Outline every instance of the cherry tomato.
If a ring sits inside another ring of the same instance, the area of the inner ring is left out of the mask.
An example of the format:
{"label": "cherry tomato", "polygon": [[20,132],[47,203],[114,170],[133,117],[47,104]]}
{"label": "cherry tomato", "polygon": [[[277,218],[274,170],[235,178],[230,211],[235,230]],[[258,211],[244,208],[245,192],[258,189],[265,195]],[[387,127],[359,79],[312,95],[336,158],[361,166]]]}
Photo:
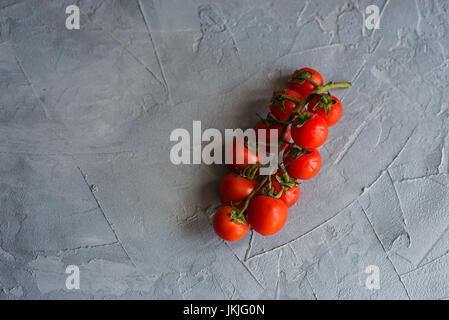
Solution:
{"label": "cherry tomato", "polygon": [[235,173],[228,173],[223,179],[221,183],[219,192],[221,201],[223,205],[227,205],[234,204],[247,198],[250,193],[258,186],[258,181],[244,178]]}
{"label": "cherry tomato", "polygon": [[[282,126],[278,124],[273,124],[268,127],[266,125],[261,119],[255,126],[254,128],[256,131],[256,135],[257,137],[259,133],[258,130],[265,130],[266,144],[267,144],[266,149],[267,154],[270,150],[270,146],[269,144],[271,143],[270,138],[270,132],[269,130],[273,129],[278,131],[278,137],[280,137],[282,132]],[[290,127],[287,127],[287,128],[284,135],[283,140],[290,142],[292,137],[291,136],[291,132]],[[281,147],[281,151],[285,150],[287,146],[287,144],[282,142]],[[275,144],[278,142],[272,142]],[[276,146],[276,152],[277,150],[277,144]]]}
{"label": "cherry tomato", "polygon": [[[226,152],[232,152],[232,163],[227,163],[230,168],[237,171],[244,169],[249,164],[253,164],[260,163],[259,158],[256,152],[251,150],[247,147],[243,145],[242,148],[237,148],[237,141],[234,140],[232,146],[226,146]],[[241,158],[244,161],[240,161]],[[241,162],[243,163],[236,163]],[[225,160],[226,162],[226,157]]]}
{"label": "cherry tomato", "polygon": [[[310,112],[318,115],[325,119],[328,125],[328,126],[332,126],[336,124],[340,119],[342,115],[343,111],[342,105],[339,99],[334,96],[329,97],[334,101],[335,101],[335,103],[329,106],[329,112],[327,116],[324,108],[320,107],[314,110],[312,109],[315,107],[319,100],[317,97],[313,97],[309,103],[308,106],[308,111]],[[325,96],[328,94],[323,94],[321,95]]]}
{"label": "cherry tomato", "polygon": [[281,230],[287,220],[288,214],[288,209],[286,205],[282,200],[260,195],[252,199],[248,207],[248,222],[255,231],[265,236],[273,234]]}
{"label": "cherry tomato", "polygon": [[291,135],[294,141],[298,146],[309,149],[313,148],[317,148],[324,144],[327,138],[328,134],[328,126],[326,121],[322,117],[318,115],[314,115],[311,119],[307,120],[304,124],[300,126],[292,125]]}
{"label": "cherry tomato", "polygon": [[[286,100],[285,100],[283,104],[285,111],[283,111],[278,100],[277,104],[276,102],[270,106],[270,110],[273,115],[279,120],[282,121],[286,121],[287,119],[295,108],[297,107],[297,103],[292,101]],[[302,100],[303,98],[298,92],[291,90],[286,89],[284,90],[277,90],[275,93],[275,97],[274,95],[271,100],[272,104],[277,95],[284,93],[287,96],[297,100]]]}
{"label": "cherry tomato", "polygon": [[[287,207],[291,207],[292,206],[296,203],[299,198],[300,194],[300,186],[298,185],[296,186],[288,189],[284,191],[279,199],[283,201],[286,205]],[[281,184],[273,177],[272,178],[272,186],[277,194],[278,193],[280,192],[282,188]]]}
{"label": "cherry tomato", "polygon": [[311,149],[312,153],[300,155],[298,158],[290,162],[293,156],[294,155],[287,155],[291,147],[288,147],[285,152],[283,160],[287,171],[290,176],[298,179],[305,180],[313,178],[317,174],[321,167],[321,156],[317,149]]}
{"label": "cherry tomato", "polygon": [[307,80],[303,80],[297,79],[303,75],[308,75],[310,80],[311,80],[320,86],[324,85],[323,84],[323,79],[320,73],[314,69],[308,68],[302,68],[294,72],[289,80],[289,87],[300,94],[304,97],[306,97],[315,90],[316,90],[316,86]]}
{"label": "cherry tomato", "polygon": [[231,214],[232,208],[229,206],[223,206],[216,212],[213,218],[213,226],[215,231],[218,236],[225,240],[230,241],[235,241],[239,240],[245,236],[249,229],[249,225],[237,221],[233,221]]}

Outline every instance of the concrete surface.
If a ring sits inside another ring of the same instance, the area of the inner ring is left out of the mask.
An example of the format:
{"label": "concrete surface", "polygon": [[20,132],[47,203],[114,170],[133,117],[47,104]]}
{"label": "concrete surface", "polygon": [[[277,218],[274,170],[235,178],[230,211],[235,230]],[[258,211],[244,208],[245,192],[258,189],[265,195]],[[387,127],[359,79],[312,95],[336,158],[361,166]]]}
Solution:
{"label": "concrete surface", "polygon": [[[73,1],[0,1],[0,299],[32,298],[47,299],[95,298],[206,299],[441,299],[449,297],[449,140],[448,136],[449,96],[449,1],[348,0],[330,1],[207,1],[201,0],[155,1]],[[174,166],[169,162],[170,132],[177,127],[191,130],[193,120],[201,120],[204,128],[247,128],[256,122],[255,112],[263,112],[273,90],[285,87],[288,75],[297,67],[310,66],[319,69],[327,80],[354,82],[351,89],[333,91],[343,102],[345,112],[340,123],[331,129],[327,143],[321,149],[324,165],[318,177],[302,183],[301,201],[290,210],[286,227],[279,234],[265,238],[252,232],[238,243],[225,243],[214,235],[210,219],[219,204],[218,183],[227,170],[223,166],[191,165]],[[80,31],[65,29],[66,5],[77,3],[82,11]],[[365,7],[376,3],[381,11],[380,30],[369,30],[363,26]],[[79,265],[81,290],[68,290],[65,285],[67,265]],[[380,290],[369,290],[365,286],[368,265],[380,268]]]}

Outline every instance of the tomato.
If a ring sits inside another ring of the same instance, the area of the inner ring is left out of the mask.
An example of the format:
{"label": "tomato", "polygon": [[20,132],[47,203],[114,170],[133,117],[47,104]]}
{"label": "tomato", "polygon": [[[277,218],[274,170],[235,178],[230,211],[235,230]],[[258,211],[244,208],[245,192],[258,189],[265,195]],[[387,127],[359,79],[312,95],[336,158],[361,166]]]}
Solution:
{"label": "tomato", "polygon": [[[227,163],[230,168],[237,171],[241,170],[248,166],[248,164],[253,164],[260,163],[259,158],[256,152],[243,145],[242,148],[237,148],[237,141],[234,140],[232,146],[226,146],[225,152],[228,153],[232,152],[232,163]],[[244,161],[240,161],[241,158]],[[226,157],[225,160],[226,162]]]}
{"label": "tomato", "polygon": [[300,126],[292,125],[291,135],[295,143],[299,146],[305,148],[317,148],[324,144],[327,138],[328,134],[328,126],[326,121],[319,115],[315,115]]}
{"label": "tomato", "polygon": [[228,173],[223,179],[220,185],[219,193],[221,201],[223,205],[228,205],[236,203],[243,200],[247,198],[248,196],[259,184],[257,180],[252,180],[241,177],[235,173]]}
{"label": "tomato", "polygon": [[321,156],[317,149],[311,149],[312,153],[300,155],[298,158],[290,162],[293,156],[294,155],[288,154],[291,147],[288,147],[285,152],[283,161],[287,171],[290,176],[298,179],[305,180],[313,178],[317,174],[321,167]]}
{"label": "tomato", "polygon": [[[300,187],[299,185],[295,186],[295,187],[284,190],[280,198],[279,199],[283,201],[286,205],[287,207],[291,207],[292,206],[296,203],[299,198],[300,194]],[[272,177],[272,186],[277,194],[278,193],[280,192],[282,188],[281,184],[277,181],[275,177]]]}
{"label": "tomato", "polygon": [[285,111],[283,111],[280,105],[280,101],[278,101],[277,96],[281,94],[284,94],[289,97],[298,100],[302,100],[303,98],[298,92],[291,90],[286,89],[284,90],[277,90],[271,100],[270,110],[273,115],[279,120],[283,122],[287,120],[287,119],[295,108],[297,107],[297,103],[289,100],[284,100],[283,105]]}
{"label": "tomato", "polygon": [[252,199],[248,207],[248,222],[255,231],[265,236],[273,234],[281,230],[287,220],[288,214],[288,209],[286,205],[282,200],[260,195]]}
{"label": "tomato", "polygon": [[[282,126],[278,124],[273,124],[268,127],[267,126],[262,119],[255,125],[254,129],[256,130],[256,135],[257,137],[259,133],[258,130],[265,130],[266,144],[266,152],[268,153],[270,150],[270,146],[269,144],[271,143],[270,138],[270,132],[269,130],[273,129],[278,131],[278,137],[280,138],[282,131]],[[287,128],[284,135],[283,140],[290,142],[292,137],[291,136],[291,131],[290,127],[287,127]],[[280,151],[284,151],[287,146],[287,144],[282,142]],[[278,142],[272,142],[275,144]],[[276,146],[276,152],[277,150],[277,144]]]}
{"label": "tomato", "polygon": [[301,77],[307,77],[314,82],[320,86],[324,84],[321,74],[317,71],[313,69],[309,68],[302,68],[294,72],[289,80],[289,85],[290,89],[296,91],[304,97],[307,97],[311,93],[316,90],[316,86],[307,80],[302,80]]}
{"label": "tomato", "polygon": [[229,206],[223,206],[216,212],[213,218],[213,226],[215,231],[218,236],[225,240],[230,241],[235,241],[239,240],[245,236],[249,229],[249,225],[237,221],[233,221],[231,214],[232,208]]}
{"label": "tomato", "polygon": [[[308,111],[312,113],[317,114],[323,118],[324,118],[328,125],[328,126],[332,126],[336,124],[340,119],[342,115],[343,111],[342,105],[339,99],[334,96],[329,97],[332,101],[330,105],[329,108],[329,112],[326,116],[326,111],[324,107],[319,107],[314,110],[314,107],[318,104],[319,98],[314,96],[308,104]],[[329,96],[326,94],[322,94],[324,97]],[[336,103],[331,104],[334,102]]]}

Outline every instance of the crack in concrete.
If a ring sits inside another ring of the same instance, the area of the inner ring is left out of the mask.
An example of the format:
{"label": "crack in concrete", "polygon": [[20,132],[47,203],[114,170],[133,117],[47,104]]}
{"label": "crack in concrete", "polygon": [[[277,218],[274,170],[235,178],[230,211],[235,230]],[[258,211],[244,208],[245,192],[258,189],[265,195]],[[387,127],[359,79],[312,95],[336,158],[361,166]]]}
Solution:
{"label": "crack in concrete", "polygon": [[314,227],[308,231],[297,237],[281,245],[274,247],[271,249],[267,251],[262,252],[249,257],[246,261],[252,260],[252,259],[275,251],[283,248],[298,240],[300,240],[321,227],[335,218],[339,215],[356,201],[358,200],[358,196],[356,199],[352,200],[349,204],[344,207],[331,217]]}
{"label": "crack in concrete", "polygon": [[240,262],[250,275],[263,290],[265,290],[265,288],[261,283],[250,269],[246,264],[245,262],[241,261],[231,248],[228,243],[225,242],[226,247],[230,250],[236,259]]}
{"label": "crack in concrete", "polygon": [[402,277],[409,274],[422,269],[426,267],[428,265],[446,257],[447,256],[449,256],[449,251],[444,254],[436,258],[429,261],[414,269],[401,274],[399,275]]}
{"label": "crack in concrete", "polygon": [[251,233],[250,238],[249,240],[247,249],[245,253],[244,260],[243,260],[244,262],[247,261],[252,247],[254,239],[254,229],[251,229]]}
{"label": "crack in concrete", "polygon": [[168,87],[155,75],[153,71],[134,54],[129,48],[118,39],[110,32],[107,30],[101,25],[93,21],[88,14],[81,10],[79,11],[86,16],[89,20],[90,22],[94,24],[106,33],[114,40],[139,64],[166,90],[168,97]]}
{"label": "crack in concrete", "polygon": [[115,229],[110,221],[107,217],[97,198],[94,193],[90,187],[90,185],[87,180],[87,177],[79,166],[77,167],[80,172],[82,177],[89,189],[89,190],[97,204],[99,209],[114,235],[114,238],[115,236],[117,242],[119,243],[125,254],[128,258],[134,267],[137,269],[137,267],[133,260],[128,253],[123,244],[120,240]]}
{"label": "crack in concrete", "polygon": [[394,271],[398,277],[399,281],[403,287],[406,295],[407,296],[410,301],[411,299],[411,298],[405,285],[401,278],[401,276],[398,272],[388,253],[386,249],[382,243],[377,233],[366,212],[363,208],[360,203],[358,203],[362,211],[372,230],[375,236],[386,256],[392,267]]}
{"label": "crack in concrete", "polygon": [[53,120],[50,116],[49,112],[48,112],[47,108],[42,101],[36,91],[31,81],[31,79],[25,71],[25,70],[22,63],[15,52],[15,48],[13,47],[12,47],[14,51],[14,57],[21,71],[25,77],[32,92],[35,97],[38,101],[42,108],[47,119],[49,120]]}
{"label": "crack in concrete", "polygon": [[113,242],[95,245],[88,245],[71,248],[66,248],[55,250],[37,250],[29,251],[30,253],[39,254],[55,253],[58,254],[65,252],[73,251],[77,251],[83,249],[91,249],[119,244],[118,240]]}
{"label": "crack in concrete", "polygon": [[141,13],[145,26],[146,26],[149,38],[153,46],[156,59],[157,62],[160,68],[164,83],[167,90],[168,99],[170,103],[170,105],[173,105],[169,88],[166,78],[165,72],[161,62],[159,54],[157,48],[156,43],[154,42],[152,34],[151,29],[147,21],[147,19],[142,9],[141,2],[140,0],[136,0],[139,11]]}

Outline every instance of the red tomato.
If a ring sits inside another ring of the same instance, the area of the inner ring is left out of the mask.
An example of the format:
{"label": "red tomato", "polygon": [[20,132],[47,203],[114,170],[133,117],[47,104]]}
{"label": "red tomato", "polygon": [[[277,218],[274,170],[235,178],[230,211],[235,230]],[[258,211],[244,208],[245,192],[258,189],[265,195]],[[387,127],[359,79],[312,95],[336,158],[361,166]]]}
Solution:
{"label": "red tomato", "polygon": [[[237,148],[237,143],[234,139],[232,146],[226,146],[226,151],[224,152],[230,153],[232,150],[232,163],[226,163],[230,168],[237,171],[244,169],[249,164],[253,164],[260,163],[259,158],[256,152],[251,150],[243,145],[242,148]],[[241,158],[243,161],[239,161]],[[239,164],[238,162],[243,162]],[[226,162],[226,157],[225,160]]]}
{"label": "red tomato", "polygon": [[[329,106],[329,112],[327,116],[324,108],[320,107],[319,107],[315,110],[312,109],[317,105],[319,99],[317,97],[313,97],[309,103],[308,107],[308,111],[312,113],[317,114],[326,120],[328,126],[332,126],[336,124],[340,119],[342,115],[343,111],[342,105],[339,99],[334,96],[330,96],[331,99],[336,101],[335,103]],[[327,94],[322,94],[323,96],[327,96]]]}
{"label": "red tomato", "polygon": [[[297,103],[292,101],[286,100],[285,100],[283,104],[285,110],[284,112],[279,104],[281,103],[276,103],[276,102],[272,105],[270,106],[270,110],[273,115],[279,120],[282,121],[286,121],[287,119],[295,108],[297,107]],[[277,90],[274,95],[283,93],[287,96],[297,100],[302,100],[303,98],[298,92],[291,90],[286,89],[284,90]],[[272,103],[275,97],[272,97],[271,101]]]}
{"label": "red tomato", "polygon": [[305,180],[313,178],[317,174],[321,167],[321,156],[317,149],[311,149],[312,153],[300,155],[299,157],[291,162],[289,161],[292,159],[292,155],[286,155],[292,147],[288,147],[285,152],[283,160],[287,171],[290,176],[298,179]]}
{"label": "red tomato", "polygon": [[248,222],[255,231],[265,236],[273,234],[281,230],[287,220],[288,214],[288,209],[286,205],[282,200],[260,195],[252,199],[248,207]]}
{"label": "red tomato", "polygon": [[309,75],[309,79],[321,86],[323,85],[323,79],[320,73],[314,69],[308,68],[302,68],[294,72],[289,80],[289,87],[300,94],[304,97],[307,97],[311,93],[316,90],[316,86],[309,81],[305,80],[297,79],[304,75]]}
{"label": "red tomato", "polygon": [[296,144],[301,147],[310,149],[313,148],[317,148],[324,144],[327,138],[328,134],[328,127],[327,123],[323,118],[318,115],[314,115],[311,119],[307,120],[304,124],[300,126],[292,125],[291,135],[295,143]]}
{"label": "red tomato", "polygon": [[[300,194],[300,186],[298,185],[296,186],[288,189],[284,191],[279,199],[283,201],[286,205],[287,207],[291,207],[292,206],[296,203],[299,198]],[[282,188],[281,184],[273,177],[272,178],[272,186],[277,194],[278,193],[280,192]]]}
{"label": "red tomato", "polygon": [[218,236],[225,240],[230,241],[235,241],[239,240],[245,236],[249,229],[249,225],[237,221],[233,221],[231,214],[232,208],[229,206],[223,206],[216,212],[213,218],[213,226],[215,231]]}
{"label": "red tomato", "polygon": [[[271,143],[270,138],[270,132],[269,130],[273,129],[278,131],[278,137],[280,138],[282,131],[282,126],[278,124],[273,124],[268,127],[266,125],[261,119],[255,126],[254,128],[256,131],[256,135],[257,137],[259,133],[258,130],[265,130],[266,141],[267,147],[266,145],[266,150],[267,154],[270,150],[270,148],[269,144]],[[291,136],[291,132],[290,127],[287,127],[286,131],[284,135],[283,140],[290,142],[292,137]],[[285,150],[288,144],[282,143],[281,147],[281,151]],[[273,142],[274,144],[277,142]],[[277,147],[276,150],[277,152]]]}
{"label": "red tomato", "polygon": [[223,205],[228,205],[236,203],[243,200],[247,198],[248,196],[259,184],[257,180],[252,180],[241,177],[235,173],[228,173],[223,179],[221,183],[219,192],[221,201]]}

